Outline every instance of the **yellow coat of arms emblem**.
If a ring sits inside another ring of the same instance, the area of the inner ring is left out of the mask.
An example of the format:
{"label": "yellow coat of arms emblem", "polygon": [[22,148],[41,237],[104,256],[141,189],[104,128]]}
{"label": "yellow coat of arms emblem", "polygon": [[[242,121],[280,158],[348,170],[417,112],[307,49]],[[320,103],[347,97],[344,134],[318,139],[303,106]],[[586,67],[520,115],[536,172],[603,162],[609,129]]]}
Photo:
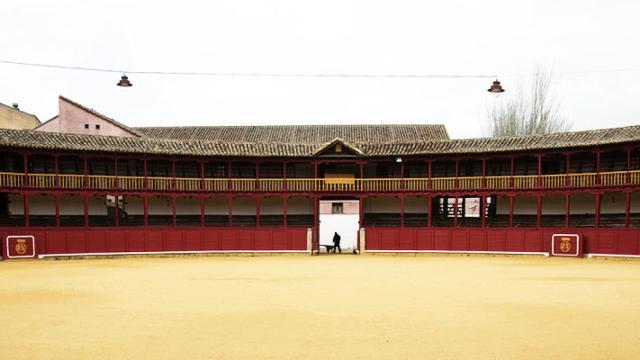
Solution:
{"label": "yellow coat of arms emblem", "polygon": [[26,239],[17,239],[17,241],[15,245],[15,252],[19,255],[23,255],[27,252],[27,248]]}
{"label": "yellow coat of arms emblem", "polygon": [[559,247],[561,252],[566,253],[567,253],[572,250],[571,238],[567,237],[561,237]]}

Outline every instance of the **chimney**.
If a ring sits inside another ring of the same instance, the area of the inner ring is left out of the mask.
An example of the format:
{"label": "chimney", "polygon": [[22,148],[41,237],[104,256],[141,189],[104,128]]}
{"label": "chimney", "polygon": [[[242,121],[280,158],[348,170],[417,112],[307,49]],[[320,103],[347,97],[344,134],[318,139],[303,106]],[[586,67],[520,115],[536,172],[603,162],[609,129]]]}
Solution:
{"label": "chimney", "polygon": [[19,104],[17,103],[13,103],[12,105],[14,109],[19,110]]}

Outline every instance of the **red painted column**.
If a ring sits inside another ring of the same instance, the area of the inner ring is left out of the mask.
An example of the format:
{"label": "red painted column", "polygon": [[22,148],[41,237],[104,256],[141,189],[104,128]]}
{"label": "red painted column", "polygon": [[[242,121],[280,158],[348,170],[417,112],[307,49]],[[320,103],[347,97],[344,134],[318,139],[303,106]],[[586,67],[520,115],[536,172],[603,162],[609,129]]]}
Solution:
{"label": "red painted column", "polygon": [[432,226],[432,208],[433,210],[432,201],[432,197],[428,196],[430,197],[427,197],[428,203],[428,227],[431,228]]}
{"label": "red painted column", "polygon": [[481,185],[482,189],[486,189],[487,185],[486,180],[486,158],[482,158],[482,183]]}
{"label": "red painted column", "polygon": [[144,195],[143,196],[143,205],[144,211],[143,209],[144,215],[143,213],[144,226],[147,227],[148,225],[148,195],[146,194]]}
{"label": "red painted column", "polygon": [[627,191],[626,194],[626,198],[625,223],[625,227],[627,227],[627,229],[630,225],[630,209],[631,195],[631,191]]}
{"label": "red painted column", "polygon": [[118,157],[115,157],[114,160],[115,181],[115,188],[119,188],[119,173],[118,168],[119,166],[118,161]]}
{"label": "red painted column", "polygon": [[363,180],[365,176],[364,175],[364,162],[360,161],[359,163],[360,181],[360,187],[356,189],[361,191],[365,189],[364,180]]}
{"label": "red painted column", "polygon": [[400,163],[400,170],[401,174],[400,189],[403,190],[405,189],[404,178],[404,161]]}
{"label": "red painted column", "polygon": [[487,208],[486,202],[486,198],[487,198],[486,194],[483,194],[480,198],[480,209],[481,223],[481,227],[484,228],[486,227],[486,206]]}
{"label": "red painted column", "polygon": [[55,226],[58,227],[60,226],[60,194],[56,194],[54,195],[55,205]]}
{"label": "red painted column", "polygon": [[570,175],[570,155],[568,152],[566,155],[566,186],[569,187],[571,186],[570,178],[569,173]]}
{"label": "red painted column", "polygon": [[[171,196],[172,214],[172,227],[176,227],[177,216],[176,207],[176,196],[174,195]],[[174,175],[174,179],[175,181],[175,177]]]}
{"label": "red painted column", "polygon": [[260,227],[260,210],[261,198],[260,196],[256,196],[255,198],[256,206],[256,227]]}
{"label": "red painted column", "polygon": [[89,186],[88,179],[88,159],[85,155],[83,158],[83,162],[84,180],[84,187],[86,190]]}
{"label": "red painted column", "polygon": [[88,208],[89,196],[91,195],[83,194],[83,202],[84,220],[84,226],[87,227],[89,226],[88,217]]}
{"label": "red painted column", "polygon": [[400,226],[402,228],[404,228],[404,214],[405,210],[404,203],[404,196],[402,195],[399,196],[400,200],[400,213],[401,211]]}
{"label": "red painted column", "polygon": [[288,188],[287,183],[287,171],[288,163],[289,162],[285,161],[283,163],[283,183],[282,188],[285,192]]}
{"label": "red painted column", "polygon": [[25,218],[25,226],[28,227],[30,226],[29,215],[30,211],[29,204],[29,196],[26,194],[24,194],[23,197],[23,202]]}
{"label": "red painted column", "polygon": [[364,226],[364,208],[365,198],[362,196],[360,196],[359,199],[359,228],[363,228]]}
{"label": "red painted column", "polygon": [[233,214],[233,209],[232,198],[229,196],[227,196],[228,209],[229,217],[229,227],[233,227],[233,222],[232,218]]}
{"label": "red painted column", "polygon": [[[459,189],[459,159],[456,159],[455,162],[455,188],[458,189]],[[456,197],[456,212],[457,210],[457,201],[458,197]],[[457,218],[456,216],[456,220],[457,222]]]}
{"label": "red painted column", "polygon": [[288,227],[287,217],[288,197],[286,195],[282,197],[283,203],[283,214],[284,218],[283,219],[283,223],[285,228]]}
{"label": "red painted column", "polygon": [[[148,159],[145,157],[143,160],[143,170],[144,182],[143,187],[146,191],[149,188],[148,183]],[[145,221],[145,227],[146,225],[146,219]]]}
{"label": "red painted column", "polygon": [[314,206],[314,227],[313,232],[314,234],[312,244],[313,242],[313,249],[319,251],[319,198],[315,196],[311,198],[313,198]]}
{"label": "red painted column", "polygon": [[255,166],[255,173],[256,177],[255,182],[255,188],[256,190],[260,190],[260,167],[259,169],[260,162],[258,161],[256,161]]}
{"label": "red painted column", "polygon": [[565,227],[569,227],[570,221],[570,210],[571,198],[569,193],[567,193],[566,196],[566,204],[565,223]]}
{"label": "red painted column", "polygon": [[54,161],[54,172],[55,176],[54,179],[54,187],[56,187],[56,188],[60,187],[59,168],[59,156],[57,155],[53,155]]}
{"label": "red painted column", "polygon": [[538,178],[538,188],[542,188],[543,187],[542,180],[542,155],[540,154],[537,155],[538,167],[538,174],[537,172]]}
{"label": "red painted column", "polygon": [[510,179],[509,183],[511,189],[513,189],[515,184],[514,185],[515,166],[515,159],[512,155],[510,158]]}
{"label": "red painted column", "polygon": [[601,199],[601,194],[599,193],[597,193],[595,197],[595,226],[597,229],[600,225],[600,219]]}
{"label": "red painted column", "polygon": [[596,185],[600,185],[601,183],[600,174],[601,156],[601,151],[597,151],[596,154]]}
{"label": "red painted column", "polygon": [[[171,188],[175,190],[177,189],[176,169],[176,160],[174,159],[171,160],[172,169],[172,173]],[[175,225],[175,220],[174,222],[174,227]],[[175,219],[175,216],[174,217]]]}
{"label": "red painted column", "polygon": [[513,194],[510,194],[508,195],[509,199],[509,227],[513,227],[513,214],[514,202],[514,198]]}
{"label": "red painted column", "polygon": [[[115,225],[116,227],[120,226],[119,217],[119,211],[120,213],[119,204],[119,196],[121,195],[115,194],[114,195],[114,209]],[[145,218],[145,226],[146,224],[146,216]],[[146,214],[146,209],[145,212]]]}
{"label": "red painted column", "polygon": [[205,226],[205,199],[204,197],[200,197],[200,225],[201,227]]}
{"label": "red painted column", "polygon": [[629,145],[627,145],[627,166],[626,183],[629,184],[631,183],[630,173],[631,169],[631,146]]}
{"label": "red painted column", "polygon": [[28,157],[27,153],[23,153],[23,158],[24,176],[23,182],[26,187],[30,186],[29,185],[28,170]]}
{"label": "red painted column", "polygon": [[203,191],[204,191],[205,187],[205,163],[202,159],[199,163],[200,163],[200,190]]}
{"label": "red painted column", "polygon": [[[457,227],[458,225],[458,203],[459,199],[458,196],[456,196],[454,202],[454,227]],[[448,199],[444,199],[447,200],[448,202]]]}
{"label": "red painted column", "polygon": [[228,190],[233,190],[233,187],[231,173],[231,166],[232,162],[230,161],[227,162],[228,180]]}
{"label": "red painted column", "polygon": [[432,189],[432,160],[428,160],[428,188],[431,189]]}
{"label": "red painted column", "polygon": [[537,194],[537,226],[538,228],[542,226],[541,221],[542,223],[542,195]]}

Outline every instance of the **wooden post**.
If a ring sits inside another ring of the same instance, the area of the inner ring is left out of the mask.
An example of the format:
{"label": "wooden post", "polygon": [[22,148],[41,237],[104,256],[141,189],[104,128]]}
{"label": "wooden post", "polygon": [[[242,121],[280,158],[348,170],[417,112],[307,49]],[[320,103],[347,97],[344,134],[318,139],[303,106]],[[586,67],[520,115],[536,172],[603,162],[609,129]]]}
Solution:
{"label": "wooden post", "polygon": [[282,189],[286,191],[287,189],[288,191],[287,180],[287,171],[288,163],[289,162],[285,161],[283,163],[283,182]]}
{"label": "wooden post", "polygon": [[55,226],[58,227],[60,226],[60,194],[58,193],[56,194],[54,194],[55,208]]}
{"label": "wooden post", "polygon": [[427,196],[428,204],[428,227],[431,228],[432,226],[432,215],[433,209],[432,202],[432,198],[430,195],[428,198]]}
{"label": "wooden post", "polygon": [[30,212],[29,203],[29,196],[26,194],[24,194],[23,197],[23,203],[25,219],[25,226],[28,227],[30,226],[30,221],[29,217]]}
{"label": "wooden post", "polygon": [[566,204],[565,223],[565,227],[569,227],[570,223],[570,208],[571,200],[570,193],[567,193],[566,196]]}
{"label": "wooden post", "polygon": [[566,156],[566,186],[569,187],[571,186],[570,175],[570,153],[567,153]]}
{"label": "wooden post", "polygon": [[202,160],[198,163],[200,163],[200,190],[203,191],[205,190],[205,164],[204,160]]}
{"label": "wooden post", "polygon": [[513,189],[515,185],[514,183],[515,169],[515,160],[514,156],[511,156],[510,159],[510,178],[509,185],[511,189]]}
{"label": "wooden post", "polygon": [[89,186],[88,179],[88,158],[85,156],[83,156],[83,160],[84,182],[84,187],[86,190]]}
{"label": "wooden post", "polygon": [[626,194],[626,198],[625,223],[625,227],[630,227],[630,211],[631,195],[631,191],[627,191]]}
{"label": "wooden post", "polygon": [[432,183],[432,161],[430,158],[428,161],[428,189],[432,189],[433,188]]}
{"label": "wooden post", "polygon": [[143,218],[144,226],[147,227],[148,225],[148,196],[149,195],[145,194],[143,196],[143,208],[144,206],[143,214]]}
{"label": "wooden post", "polygon": [[538,162],[537,183],[538,188],[542,188],[543,187],[542,180],[542,155],[538,153],[537,158]]}
{"label": "wooden post", "polygon": [[147,190],[148,190],[149,186],[148,185],[148,159],[145,157],[143,160],[143,167],[144,185],[144,189]]}
{"label": "wooden post", "polygon": [[601,151],[596,151],[596,179],[595,184],[597,185],[601,185],[600,173],[601,157]]}
{"label": "wooden post", "polygon": [[[457,195],[456,196],[454,200],[454,227],[457,227],[458,225],[458,203],[459,199]],[[447,200],[447,207],[448,205],[448,198]]]}
{"label": "wooden post", "polygon": [[84,226],[87,227],[89,226],[88,215],[88,210],[89,196],[91,195],[83,194],[83,202],[84,220]]}
{"label": "wooden post", "polygon": [[114,167],[115,177],[114,186],[115,188],[119,188],[119,172],[118,170],[119,166],[118,161],[118,157],[115,157],[114,160]]}
{"label": "wooden post", "polygon": [[255,180],[255,188],[256,190],[260,190],[260,163],[257,159],[256,161],[255,166],[255,173],[256,177]]}
{"label": "wooden post", "polygon": [[[120,226],[119,217],[119,195],[115,194],[114,195],[114,214],[115,220],[114,218],[115,225],[116,227]],[[145,227],[146,225],[146,215],[145,216]],[[145,212],[146,214],[146,209],[145,208]]]}
{"label": "wooden post", "polygon": [[[171,162],[172,168],[172,174],[171,187],[173,190],[177,190],[178,186],[177,187],[176,170],[176,162],[175,158],[172,158]],[[175,223],[174,221],[174,225],[175,227]]]}
{"label": "wooden post", "polygon": [[513,193],[508,195],[509,199],[509,226],[510,228],[513,227],[513,217],[514,201],[514,197]]}
{"label": "wooden post", "polygon": [[404,195],[401,195],[399,196],[400,200],[400,222],[400,227],[403,228],[404,228],[404,214],[405,210],[404,205]]}
{"label": "wooden post", "polygon": [[480,205],[479,203],[480,209],[481,223],[481,227],[484,228],[486,227],[486,200],[487,196],[483,194],[480,198]]}
{"label": "wooden post", "polygon": [[[170,197],[171,201],[172,211],[172,227],[176,227],[177,225],[177,220],[176,201],[176,197],[175,195],[171,195]],[[174,172],[174,181],[175,179],[175,170]]]}
{"label": "wooden post", "polygon": [[538,228],[542,226],[541,222],[542,216],[542,195],[538,194],[537,197],[537,226]]}
{"label": "wooden post", "polygon": [[229,227],[233,227],[233,221],[232,216],[233,218],[233,209],[232,198],[229,196],[227,196],[228,209],[229,217]]}
{"label": "wooden post", "polygon": [[59,157],[56,153],[54,156],[53,154],[54,162],[54,175],[55,173],[54,182],[54,187],[58,188],[59,187],[60,187],[59,168]]}
{"label": "wooden post", "polygon": [[205,226],[205,199],[204,197],[200,197],[200,226],[203,227]]}
{"label": "wooden post", "polygon": [[256,196],[255,199],[256,205],[256,227],[260,227],[260,210],[261,198],[260,196]]}
{"label": "wooden post", "polygon": [[486,158],[482,158],[482,181],[481,185],[482,189],[486,189],[487,185],[486,180]]}
{"label": "wooden post", "polygon": [[600,217],[601,199],[601,195],[602,194],[598,193],[596,194],[595,195],[595,227],[598,228],[600,227]]}
{"label": "wooden post", "polygon": [[232,162],[229,160],[228,162],[227,160],[228,182],[227,190],[233,190],[232,176],[231,173],[231,166]]}
{"label": "wooden post", "polygon": [[288,227],[287,214],[288,200],[288,196],[286,195],[282,197],[283,203],[283,216],[284,216],[283,220],[283,224],[285,228]]}
{"label": "wooden post", "polygon": [[627,145],[627,168],[626,179],[626,183],[629,184],[631,183],[630,170],[631,172],[631,146],[629,145]]}
{"label": "wooden post", "polygon": [[28,187],[30,184],[29,185],[28,170],[28,158],[27,153],[23,153],[23,158],[24,176],[24,185]]}
{"label": "wooden post", "polygon": [[[458,189],[460,188],[459,183],[459,160],[460,159],[456,158],[455,163],[455,188]],[[456,195],[456,212],[457,210],[457,201],[458,197]],[[457,216],[456,219],[457,221]]]}

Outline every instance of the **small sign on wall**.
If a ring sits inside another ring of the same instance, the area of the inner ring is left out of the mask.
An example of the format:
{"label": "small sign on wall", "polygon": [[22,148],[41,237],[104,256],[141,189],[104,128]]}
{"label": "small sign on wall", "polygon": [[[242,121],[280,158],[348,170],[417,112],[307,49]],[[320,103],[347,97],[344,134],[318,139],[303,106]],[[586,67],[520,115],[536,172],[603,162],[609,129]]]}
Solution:
{"label": "small sign on wall", "polygon": [[6,237],[6,254],[9,259],[28,258],[35,258],[35,240],[34,236],[30,235],[12,235]]}
{"label": "small sign on wall", "polygon": [[580,236],[577,234],[552,234],[551,254],[554,256],[562,256],[575,257],[582,256],[582,245]]}

